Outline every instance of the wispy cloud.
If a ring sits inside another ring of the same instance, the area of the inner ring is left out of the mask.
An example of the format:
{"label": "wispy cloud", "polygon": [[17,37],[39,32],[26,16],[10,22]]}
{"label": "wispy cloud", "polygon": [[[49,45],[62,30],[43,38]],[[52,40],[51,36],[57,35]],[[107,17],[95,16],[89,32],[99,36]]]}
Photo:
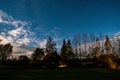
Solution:
{"label": "wispy cloud", "polygon": [[[0,39],[2,39],[2,43],[1,41],[2,44],[10,43],[15,46],[14,47],[13,50],[15,51],[13,52],[25,51],[25,53],[27,52],[30,53],[29,49],[28,52],[27,50],[26,52],[24,48],[21,48],[21,44],[23,47],[23,45],[27,45],[30,46],[32,42],[33,43],[37,44],[35,46],[35,47],[39,47],[44,48],[46,47],[47,40],[48,37],[53,37],[56,43],[57,42],[58,42],[62,39],[60,38],[59,37],[59,32],[57,27],[54,28],[50,30],[48,30],[42,27],[36,27],[41,29],[36,29],[41,31],[37,31],[41,33],[38,34],[43,35],[41,36],[47,39],[45,39],[41,39],[41,40],[38,38],[36,38],[36,32],[32,32],[29,28],[29,25],[33,25],[30,23],[30,24],[26,21],[18,20],[13,18],[12,16],[1,10],[0,11],[0,24],[4,25],[8,27],[12,26],[12,29],[9,30],[9,29],[4,28],[5,32],[4,31],[0,32]],[[60,46],[58,43],[57,47],[60,48]]]}
{"label": "wispy cloud", "polygon": [[14,19],[11,15],[9,15],[5,12],[1,10],[0,11],[0,24],[4,24],[9,26],[7,27],[12,26],[13,26],[12,30],[7,30],[7,33],[3,32],[1,32],[0,38],[2,39],[2,43],[10,43],[19,45],[26,44],[26,45],[30,43],[30,42],[34,40],[30,37],[30,36],[34,34],[34,33],[30,31],[31,30],[24,28],[28,26],[28,23],[25,21],[18,20]]}
{"label": "wispy cloud", "polygon": [[31,51],[27,49],[22,48],[21,44],[22,45],[25,44],[23,45],[28,45],[32,42],[34,42],[33,36],[35,33],[29,30],[28,26],[29,24],[25,21],[18,20],[14,19],[11,15],[9,15],[5,12],[1,10],[0,11],[0,24],[3,24],[9,27],[10,26],[14,27],[10,30],[6,30],[5,28],[6,32],[0,32],[0,39],[2,39],[2,43],[1,41],[2,44],[11,43],[13,46],[14,44],[13,51],[14,52],[22,52],[20,51],[30,54],[31,52]]}
{"label": "wispy cloud", "polygon": [[39,42],[41,43],[39,44],[41,48],[45,48],[46,46],[47,40],[45,38],[44,40]]}
{"label": "wispy cloud", "polygon": [[120,36],[120,31],[114,34],[115,37]]}
{"label": "wispy cloud", "polygon": [[20,27],[13,30],[9,31],[8,30],[8,34],[14,37],[16,37],[22,34],[25,34],[26,32],[27,31],[22,28],[24,27]]}
{"label": "wispy cloud", "polygon": [[27,24],[27,22],[19,20],[15,20],[11,15],[9,15],[5,12],[1,10],[0,11],[0,24],[5,24],[13,26],[17,28],[17,27],[22,26],[26,26]]}

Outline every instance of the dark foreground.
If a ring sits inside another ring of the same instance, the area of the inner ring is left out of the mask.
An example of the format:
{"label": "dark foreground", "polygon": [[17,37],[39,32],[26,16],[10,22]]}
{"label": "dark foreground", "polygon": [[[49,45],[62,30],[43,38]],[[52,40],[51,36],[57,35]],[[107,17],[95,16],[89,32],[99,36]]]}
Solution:
{"label": "dark foreground", "polygon": [[60,69],[43,69],[45,70],[37,68],[35,69],[20,69],[22,70],[18,69],[0,69],[0,80],[120,80],[120,71],[115,70],[111,70],[103,68],[76,68],[72,69],[74,68],[70,69],[72,68]]}

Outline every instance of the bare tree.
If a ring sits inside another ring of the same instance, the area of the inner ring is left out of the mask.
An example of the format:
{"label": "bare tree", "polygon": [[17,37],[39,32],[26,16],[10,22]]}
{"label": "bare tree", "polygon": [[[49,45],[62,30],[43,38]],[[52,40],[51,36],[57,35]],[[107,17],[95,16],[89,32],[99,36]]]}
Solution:
{"label": "bare tree", "polygon": [[118,38],[114,37],[112,39],[112,53],[116,56],[118,57],[118,54],[116,54],[120,52],[119,51],[118,41],[115,40]]}
{"label": "bare tree", "polygon": [[78,55],[78,51],[77,48],[78,46],[77,35],[74,35],[73,42],[74,51],[76,56]]}
{"label": "bare tree", "polygon": [[93,42],[97,39],[96,38],[93,32],[92,34],[91,32],[90,37],[90,41]]}
{"label": "bare tree", "polygon": [[73,45],[75,50],[75,55],[78,56],[79,52],[78,48],[80,44],[80,35],[74,35],[73,41]]}
{"label": "bare tree", "polygon": [[85,55],[87,53],[87,49],[86,51],[87,47],[87,43],[89,42],[89,38],[87,33],[83,33],[82,40],[83,38],[84,50]]}
{"label": "bare tree", "polygon": [[92,34],[91,32],[90,37],[91,47],[90,51],[91,53],[95,45],[95,43],[94,43],[96,38],[93,32]]}
{"label": "bare tree", "polygon": [[76,34],[78,35],[74,35],[73,42],[74,50],[76,57],[81,57],[81,38],[80,34]]}
{"label": "bare tree", "polygon": [[[118,48],[117,52],[120,53],[120,37],[118,35],[117,38],[117,42]],[[119,55],[119,54],[118,53],[118,55]]]}
{"label": "bare tree", "polygon": [[99,38],[97,37],[95,42],[95,46],[92,51],[92,53],[93,57],[97,57],[99,54],[100,49],[100,45]]}
{"label": "bare tree", "polygon": [[81,35],[79,33],[77,37],[78,43],[79,48],[78,46],[79,54],[78,52],[80,59],[82,55],[81,44]]}
{"label": "bare tree", "polygon": [[49,53],[54,52],[58,49],[56,49],[56,44],[53,39],[54,38],[49,37],[47,41],[46,47],[46,51]]}
{"label": "bare tree", "polygon": [[104,36],[102,32],[99,32],[99,38],[101,41],[101,51],[104,52]]}
{"label": "bare tree", "polygon": [[105,47],[106,53],[107,54],[109,55],[111,51],[112,47],[111,43],[108,36],[106,34],[105,45],[104,43]]}

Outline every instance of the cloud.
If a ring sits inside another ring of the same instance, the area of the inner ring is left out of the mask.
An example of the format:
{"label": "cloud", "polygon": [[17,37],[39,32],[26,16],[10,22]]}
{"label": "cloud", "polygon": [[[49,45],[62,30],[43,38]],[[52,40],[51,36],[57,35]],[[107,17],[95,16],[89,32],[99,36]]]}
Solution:
{"label": "cloud", "polygon": [[33,41],[32,37],[31,36],[35,34],[32,32],[28,29],[27,30],[28,24],[26,21],[17,20],[15,19],[10,15],[9,15],[5,12],[1,10],[0,11],[0,24],[4,24],[8,26],[9,28],[9,26],[13,26],[12,30],[8,30],[4,29],[6,30],[6,34],[5,32],[1,32],[0,39],[2,39],[2,42],[0,42],[4,44],[7,43],[12,43],[14,45],[20,45],[24,44],[27,45],[32,41]]}
{"label": "cloud", "polygon": [[[32,24],[25,21],[14,19],[12,16],[1,10],[0,11],[0,24],[4,25],[8,27],[12,27],[12,29],[2,28],[4,31],[0,32],[0,39],[3,41],[1,42],[2,44],[11,43],[14,47],[13,46],[13,51],[14,53],[12,54],[19,52],[17,53],[21,53],[22,50],[22,53],[27,54],[27,53],[29,54],[33,53],[30,51],[34,51],[30,49],[31,48],[27,49],[25,49],[27,48],[23,46],[27,45],[27,47],[32,45],[30,44],[34,44],[31,46],[35,45],[35,47],[39,47],[44,48],[46,47],[47,39],[40,40],[36,37],[35,36],[36,33],[31,31],[29,28],[29,25],[33,25]],[[61,39],[58,39],[58,28],[56,27],[51,30],[49,30],[42,28],[39,27],[40,29],[39,33],[43,35],[40,37],[47,37],[52,36],[54,38],[55,42],[57,42]],[[56,46],[59,48],[60,48],[60,46]],[[48,32],[47,34],[45,33]],[[37,30],[39,30],[38,28]],[[41,30],[42,29],[44,30]]]}
{"label": "cloud", "polygon": [[120,31],[114,34],[115,37],[120,36]]}
{"label": "cloud", "polygon": [[2,34],[0,36],[1,41],[2,39],[1,43],[4,44],[13,42],[13,39],[10,37],[6,37],[5,33],[2,32]]}
{"label": "cloud", "polygon": [[18,20],[16,20],[11,16],[9,15],[5,12],[1,10],[0,11],[0,24],[5,24],[13,26],[17,28],[17,27],[22,26],[26,26],[27,24],[27,22]]}
{"label": "cloud", "polygon": [[[0,24],[6,25],[7,27],[12,26],[12,29],[10,30],[5,28],[5,31],[7,32],[0,32],[0,39],[2,40],[1,43],[2,44],[11,43],[13,46],[13,54],[18,53],[16,54],[23,52],[21,53],[27,54],[31,54],[32,52],[29,47],[29,49],[28,49],[24,47],[26,45],[28,45],[32,42],[34,42],[33,36],[35,33],[31,31],[30,30],[28,27],[28,23],[25,21],[18,20],[14,19],[11,15],[9,15],[5,12],[1,10],[0,11]],[[23,45],[24,43],[24,46]]]}
{"label": "cloud", "polygon": [[47,40],[46,39],[42,41],[40,41],[40,46],[41,48],[45,48],[46,46]]}
{"label": "cloud", "polygon": [[24,27],[20,27],[14,30],[8,31],[8,34],[14,37],[16,37],[20,35],[21,34],[25,34],[26,32],[27,31],[22,28]]}

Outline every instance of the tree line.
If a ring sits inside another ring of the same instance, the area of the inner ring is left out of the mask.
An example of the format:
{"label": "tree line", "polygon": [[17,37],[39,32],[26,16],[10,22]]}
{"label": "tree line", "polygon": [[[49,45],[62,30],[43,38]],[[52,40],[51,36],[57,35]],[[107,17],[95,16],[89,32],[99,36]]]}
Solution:
{"label": "tree line", "polygon": [[[64,38],[62,46],[59,53],[58,53],[60,56],[62,60],[63,64],[68,64],[70,60],[76,60],[91,59],[99,57],[101,55],[111,55],[111,54],[118,58],[120,57],[120,53],[119,55],[120,49],[120,40],[119,36],[117,36],[113,38],[109,38],[109,36],[107,35],[105,36],[101,33],[98,34],[100,35],[96,37],[95,34],[91,33],[92,34],[83,33],[81,36],[80,34],[74,35],[73,40],[67,39],[69,40],[65,40]],[[25,61],[27,62],[28,60],[32,60],[32,62],[38,62],[42,60],[44,56],[50,53],[57,52],[56,44],[53,38],[51,37],[49,37],[46,44],[46,48],[45,49],[41,48],[36,48],[31,55],[31,58],[30,59],[26,56],[25,55],[19,56],[18,60],[22,61],[21,63]],[[10,59],[10,58],[12,55],[13,50],[11,49],[13,48],[12,44],[8,43],[6,44],[0,44],[0,60],[1,62],[5,62],[6,60]],[[15,60],[14,58],[13,60]]]}

